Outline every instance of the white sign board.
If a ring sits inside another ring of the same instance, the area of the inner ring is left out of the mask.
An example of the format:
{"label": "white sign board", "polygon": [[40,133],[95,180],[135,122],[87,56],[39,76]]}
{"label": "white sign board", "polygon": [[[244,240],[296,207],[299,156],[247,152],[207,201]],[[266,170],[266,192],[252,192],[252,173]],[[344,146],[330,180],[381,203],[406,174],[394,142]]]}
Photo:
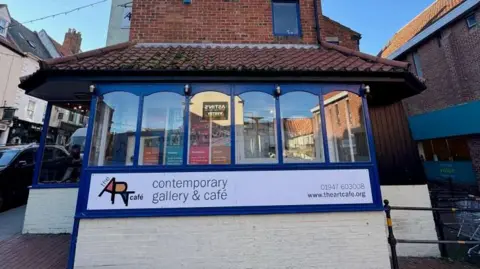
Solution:
{"label": "white sign board", "polygon": [[218,207],[257,206],[304,205],[361,204],[369,204],[373,202],[368,169],[358,169],[356,170],[307,170],[285,171],[250,171],[216,172],[153,173],[128,173],[92,174],[91,179],[87,209],[92,210],[115,209],[140,209]]}
{"label": "white sign board", "polygon": [[129,7],[124,7],[121,23],[121,29],[126,29],[130,28],[131,19],[132,15],[132,8],[131,6]]}

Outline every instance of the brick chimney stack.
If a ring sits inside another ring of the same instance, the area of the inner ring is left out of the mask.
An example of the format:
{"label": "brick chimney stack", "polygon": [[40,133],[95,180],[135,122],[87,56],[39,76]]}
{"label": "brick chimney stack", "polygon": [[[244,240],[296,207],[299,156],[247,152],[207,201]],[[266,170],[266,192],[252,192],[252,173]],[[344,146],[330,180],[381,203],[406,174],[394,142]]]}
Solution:
{"label": "brick chimney stack", "polygon": [[80,52],[80,49],[82,40],[81,33],[76,31],[75,29],[69,29],[67,33],[65,35],[64,41],[62,46],[67,49],[71,51],[74,55]]}

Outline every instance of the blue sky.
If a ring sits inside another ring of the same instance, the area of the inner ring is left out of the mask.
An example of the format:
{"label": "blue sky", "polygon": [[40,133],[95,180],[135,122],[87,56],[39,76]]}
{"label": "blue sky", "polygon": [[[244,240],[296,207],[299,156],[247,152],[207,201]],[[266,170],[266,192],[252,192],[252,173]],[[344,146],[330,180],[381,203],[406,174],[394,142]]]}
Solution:
{"label": "blue sky", "polygon": [[[376,55],[392,36],[398,30],[435,0],[322,0],[323,10],[325,15],[346,25],[362,34],[361,51]],[[61,43],[68,28],[74,28],[81,32],[83,39],[82,50],[84,51],[105,46],[106,40],[111,1],[109,0],[101,4],[65,15],[60,15],[52,19],[48,19],[25,25],[31,29],[37,31],[44,29],[55,39]],[[22,22],[57,13],[95,2],[100,0],[5,0],[0,1],[8,5],[11,15],[16,19]]]}

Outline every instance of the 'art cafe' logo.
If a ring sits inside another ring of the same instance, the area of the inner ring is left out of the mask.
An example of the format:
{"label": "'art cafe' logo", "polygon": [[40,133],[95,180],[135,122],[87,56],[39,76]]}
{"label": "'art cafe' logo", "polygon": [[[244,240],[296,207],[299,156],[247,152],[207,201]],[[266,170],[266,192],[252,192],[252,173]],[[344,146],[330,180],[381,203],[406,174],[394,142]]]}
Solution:
{"label": "'art cafe' logo", "polygon": [[112,204],[115,204],[116,195],[120,196],[122,199],[126,207],[128,207],[129,200],[141,200],[143,199],[143,195],[138,195],[132,196],[136,192],[132,191],[129,191],[127,182],[116,181],[115,177],[110,178],[108,177],[100,184],[105,187],[103,189],[98,196],[101,197],[105,192],[110,193],[110,199]]}

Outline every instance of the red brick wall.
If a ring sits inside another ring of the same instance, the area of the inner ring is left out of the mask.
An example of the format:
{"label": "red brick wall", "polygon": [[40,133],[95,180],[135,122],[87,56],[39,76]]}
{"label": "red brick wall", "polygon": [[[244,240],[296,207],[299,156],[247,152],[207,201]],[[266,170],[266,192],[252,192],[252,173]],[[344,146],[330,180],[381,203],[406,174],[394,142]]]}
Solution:
{"label": "red brick wall", "polygon": [[[442,31],[441,37],[433,37],[418,48],[418,53],[424,78],[426,79],[427,89],[422,93],[406,100],[405,104],[409,115],[414,115],[441,109],[460,104],[480,99],[480,24],[469,30],[463,18]],[[406,58],[400,60],[406,60],[412,64],[412,71],[415,72],[413,64],[412,52]],[[475,13],[478,22],[480,22],[480,9],[477,9]]]}
{"label": "red brick wall", "polygon": [[[193,0],[190,5],[183,4],[182,0],[135,0],[133,4],[133,12],[130,33],[130,40],[139,42],[152,43],[261,43],[277,43],[316,44],[316,33],[315,28],[313,0],[299,0],[302,37],[275,37],[273,34],[271,0]],[[359,49],[357,44],[352,45],[351,36],[347,33],[349,28],[343,28],[329,21],[325,26],[321,25],[322,32],[332,33],[337,31],[342,32],[338,35],[341,39],[341,45],[345,45],[354,49]],[[321,0],[315,0],[318,1],[320,23],[323,24],[321,8]],[[343,38],[348,39],[343,42]]]}
{"label": "red brick wall", "polygon": [[360,50],[359,49],[360,40],[361,36],[355,32],[341,24],[327,17],[322,16],[321,25],[320,24],[321,30],[321,35],[323,40],[325,40],[329,37],[338,37],[340,42],[339,41],[339,45],[356,50]]}

